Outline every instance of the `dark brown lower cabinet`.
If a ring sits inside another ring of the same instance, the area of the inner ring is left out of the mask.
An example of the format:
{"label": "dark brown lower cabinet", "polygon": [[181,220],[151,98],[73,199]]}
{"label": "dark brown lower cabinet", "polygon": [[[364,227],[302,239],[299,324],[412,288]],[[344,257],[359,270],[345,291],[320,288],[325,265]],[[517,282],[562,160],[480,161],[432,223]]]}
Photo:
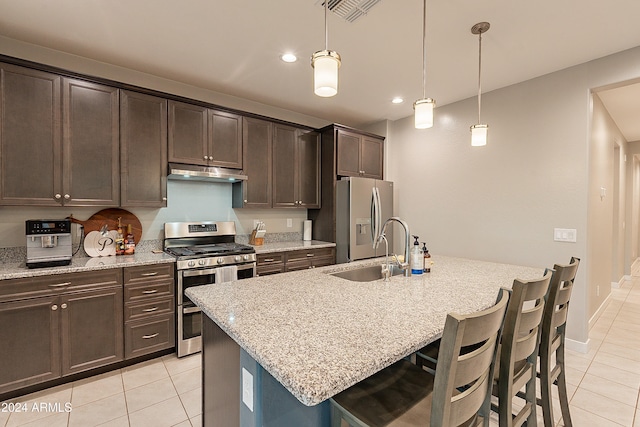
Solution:
{"label": "dark brown lower cabinet", "polygon": [[335,264],[335,247],[329,247],[325,248],[313,248],[302,250],[285,251],[273,253],[257,254],[257,272],[258,276],[263,276],[291,271],[301,270]]}
{"label": "dark brown lower cabinet", "polygon": [[24,279],[7,280],[0,282],[0,353],[0,394],[123,360],[123,303],[122,268],[84,273],[73,273]]}
{"label": "dark brown lower cabinet", "polygon": [[26,300],[5,302],[0,303],[0,363],[2,367],[0,371],[0,393],[9,391],[57,378],[61,375],[60,327],[57,296],[49,296]]}
{"label": "dark brown lower cabinet", "polygon": [[125,323],[124,329],[125,359],[129,359],[143,355],[170,348],[175,346],[175,333],[176,329],[174,296],[175,290],[173,264],[124,267],[124,290]]}
{"label": "dark brown lower cabinet", "polygon": [[123,293],[122,286],[75,293],[61,297],[60,312],[61,316],[62,362],[62,375],[67,375],[116,362],[123,360]]}

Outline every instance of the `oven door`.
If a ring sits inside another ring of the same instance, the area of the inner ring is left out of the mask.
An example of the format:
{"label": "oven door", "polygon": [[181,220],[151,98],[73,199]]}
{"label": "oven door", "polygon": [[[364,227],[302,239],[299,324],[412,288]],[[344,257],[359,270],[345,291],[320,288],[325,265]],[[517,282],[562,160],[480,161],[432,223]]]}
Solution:
{"label": "oven door", "polygon": [[[197,286],[214,284],[219,282],[219,278],[220,268],[204,268],[200,269],[184,270],[178,273],[178,304],[187,307],[196,307],[185,294],[186,289],[193,286]],[[256,265],[254,261],[253,263],[241,264],[237,266],[237,280],[243,279],[255,277]]]}
{"label": "oven door", "polygon": [[[177,348],[178,358],[201,351],[202,345],[201,339],[202,321],[202,314],[201,309],[194,304],[184,293],[187,288],[194,286],[217,284],[220,270],[219,268],[204,268],[200,269],[178,271],[177,278],[178,292],[177,317]],[[241,279],[250,278],[255,276],[256,266],[255,262],[246,264],[238,265],[237,279]]]}

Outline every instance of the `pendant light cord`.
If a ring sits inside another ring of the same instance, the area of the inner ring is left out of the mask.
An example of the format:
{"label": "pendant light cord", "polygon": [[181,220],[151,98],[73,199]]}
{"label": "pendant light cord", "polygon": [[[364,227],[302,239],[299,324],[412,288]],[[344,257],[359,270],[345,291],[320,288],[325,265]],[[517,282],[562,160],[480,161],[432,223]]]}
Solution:
{"label": "pendant light cord", "polygon": [[481,122],[481,61],[482,53],[481,55],[482,37],[482,31],[480,31],[479,34],[479,54],[478,81],[478,124],[482,123]]}
{"label": "pendant light cord", "polygon": [[423,5],[423,44],[422,48],[423,60],[423,99],[426,99],[426,24],[427,16],[426,18],[427,12],[426,5],[427,1],[424,0]]}
{"label": "pendant light cord", "polygon": [[325,0],[324,5],[325,3],[325,11],[324,15],[325,27],[325,50],[329,51],[328,50],[328,24],[327,19],[328,1],[330,0]]}

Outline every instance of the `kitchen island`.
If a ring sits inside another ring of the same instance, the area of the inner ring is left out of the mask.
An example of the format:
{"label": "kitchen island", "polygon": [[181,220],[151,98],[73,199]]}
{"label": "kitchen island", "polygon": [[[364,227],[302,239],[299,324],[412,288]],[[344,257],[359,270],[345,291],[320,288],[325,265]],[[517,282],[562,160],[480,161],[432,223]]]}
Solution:
{"label": "kitchen island", "polygon": [[433,256],[432,273],[411,277],[395,276],[388,282],[354,282],[330,274],[337,272],[380,263],[381,259],[364,261],[221,284],[190,288],[186,294],[205,312],[203,364],[203,417],[205,426],[238,425],[242,427],[300,425],[317,426],[328,425],[328,398],[412,353],[441,336],[446,314],[453,311],[465,314],[486,308],[495,302],[499,287],[510,287],[515,278],[530,279],[542,276],[544,269],[445,257]]}

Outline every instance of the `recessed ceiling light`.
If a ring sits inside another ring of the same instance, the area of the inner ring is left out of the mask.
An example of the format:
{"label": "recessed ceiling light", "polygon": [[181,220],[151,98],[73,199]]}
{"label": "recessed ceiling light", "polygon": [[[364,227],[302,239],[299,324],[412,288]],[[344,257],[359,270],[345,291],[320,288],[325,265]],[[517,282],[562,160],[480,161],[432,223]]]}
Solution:
{"label": "recessed ceiling light", "polygon": [[399,104],[404,102],[404,99],[400,97],[394,97],[391,102],[395,104]]}
{"label": "recessed ceiling light", "polygon": [[291,63],[297,61],[297,56],[292,53],[286,53],[282,55],[281,58],[284,62]]}

